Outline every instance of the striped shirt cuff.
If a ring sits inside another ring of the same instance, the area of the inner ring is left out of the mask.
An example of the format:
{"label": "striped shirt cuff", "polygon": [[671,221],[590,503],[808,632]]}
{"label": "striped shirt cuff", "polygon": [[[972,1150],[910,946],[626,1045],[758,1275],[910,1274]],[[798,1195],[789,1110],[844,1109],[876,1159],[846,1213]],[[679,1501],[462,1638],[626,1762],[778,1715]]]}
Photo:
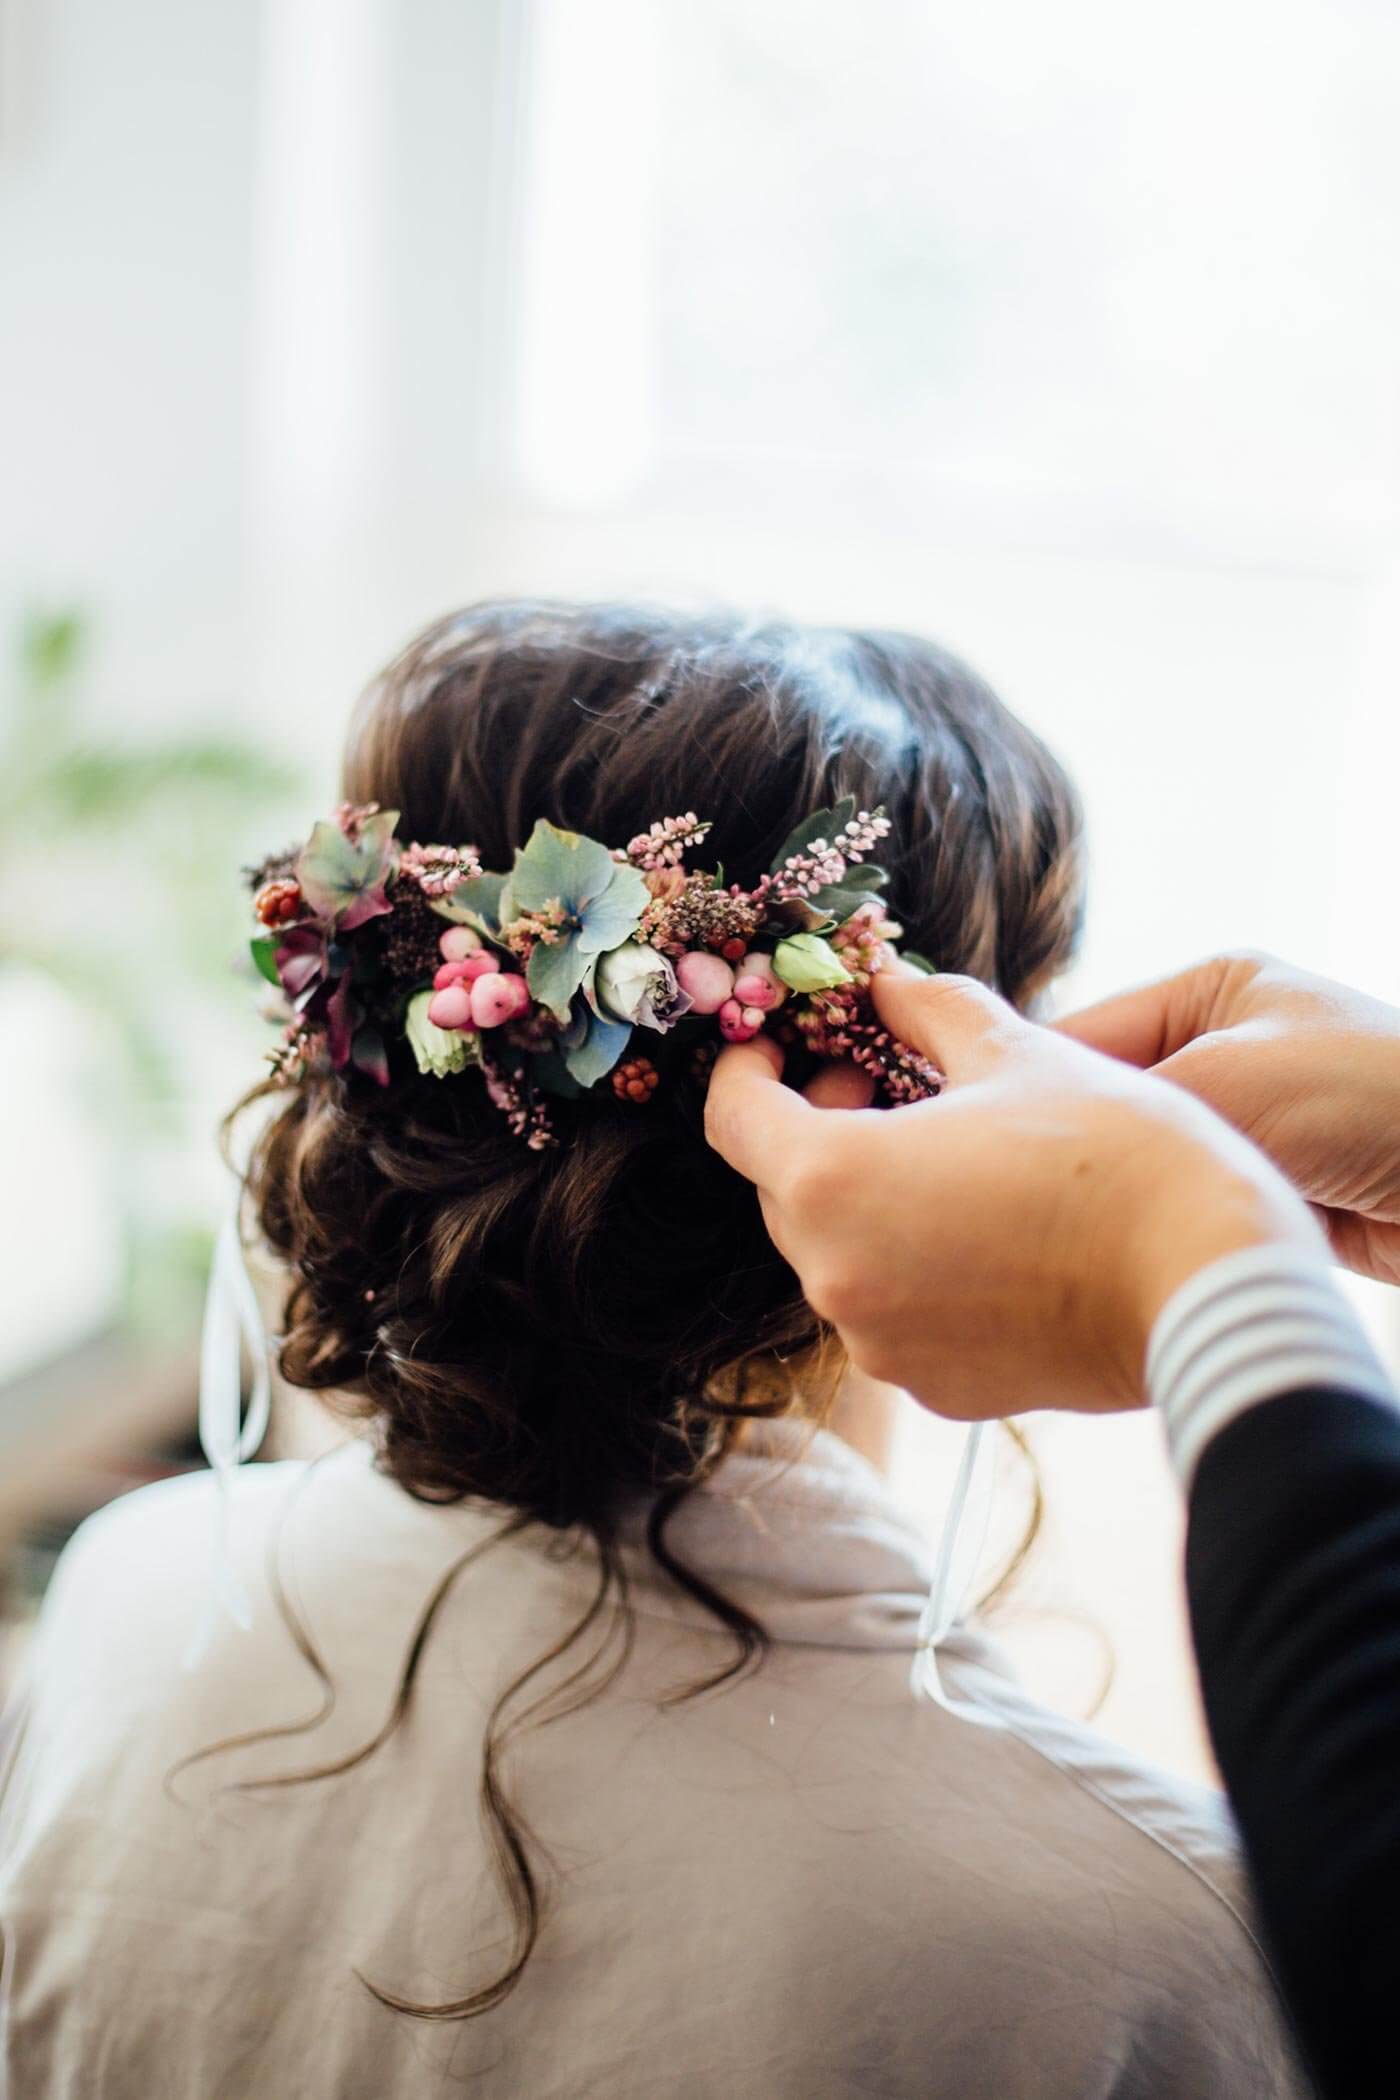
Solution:
{"label": "striped shirt cuff", "polygon": [[1206,1445],[1242,1412],[1272,1397],[1309,1387],[1337,1387],[1392,1407],[1400,1406],[1395,1387],[1345,1297],[1320,1262],[1292,1247],[1250,1248],[1218,1259],[1182,1286],[1159,1313],[1146,1357],[1146,1390],[1164,1419],[1171,1458],[1186,1488]]}

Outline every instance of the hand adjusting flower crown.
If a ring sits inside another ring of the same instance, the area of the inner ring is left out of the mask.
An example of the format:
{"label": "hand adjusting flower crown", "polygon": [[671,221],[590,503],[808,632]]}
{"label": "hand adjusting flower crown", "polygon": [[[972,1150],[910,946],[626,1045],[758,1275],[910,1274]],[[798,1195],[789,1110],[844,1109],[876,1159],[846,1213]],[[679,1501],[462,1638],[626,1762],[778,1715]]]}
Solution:
{"label": "hand adjusting flower crown", "polygon": [[[682,862],[712,827],[692,813],[659,821],[618,850],[539,820],[508,875],[483,871],[474,847],[398,843],[397,812],[343,804],[333,820],[317,822],[306,845],[250,871],[262,934],[251,942],[256,967],[285,997],[283,1040],[271,1057],[276,1075],[292,1084],[317,1062],[389,1083],[391,1042],[405,1038],[421,1073],[445,1078],[475,1067],[514,1131],[536,1150],[558,1142],[547,1104],[605,1083],[623,1103],[647,1103],[661,1078],[634,1038],[706,1020],[730,1043],[768,1029],[788,1044],[857,1063],[894,1104],[937,1093],[938,1072],[881,1028],[869,1000],[870,978],[891,955],[900,929],[887,918],[878,894],[888,877],[866,858],[891,827],[883,810],[858,811],[850,796],[799,825],[755,887],[725,886],[721,872],[690,871]],[[713,1037],[695,1042],[698,1067],[715,1056]]]}

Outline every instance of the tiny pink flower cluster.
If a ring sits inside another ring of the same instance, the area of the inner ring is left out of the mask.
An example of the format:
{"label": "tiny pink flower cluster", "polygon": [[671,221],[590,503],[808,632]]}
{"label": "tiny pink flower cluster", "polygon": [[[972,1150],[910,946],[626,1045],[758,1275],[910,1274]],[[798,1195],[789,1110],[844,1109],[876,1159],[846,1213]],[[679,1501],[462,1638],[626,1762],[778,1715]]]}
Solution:
{"label": "tiny pink flower cluster", "polygon": [[433,978],[434,994],[427,1008],[428,1020],[444,1030],[487,1030],[521,1017],[531,1002],[523,975],[501,971],[475,931],[455,925],[442,934],[438,948],[445,959]]}
{"label": "tiny pink flower cluster", "polygon": [[819,891],[842,880],[851,862],[859,862],[890,829],[890,820],[881,812],[860,811],[843,825],[831,841],[821,837],[813,838],[802,852],[788,856],[774,880],[781,894],[800,897],[814,897]]}
{"label": "tiny pink flower cluster", "polygon": [[871,978],[892,953],[888,944],[899,936],[900,927],[886,917],[883,906],[875,901],[862,907],[830,936],[831,944],[857,985],[862,988],[868,987]]}
{"label": "tiny pink flower cluster", "polygon": [[623,852],[615,854],[616,859],[629,861],[644,872],[678,866],[687,851],[702,840],[712,827],[711,821],[701,821],[694,811],[679,816],[656,821],[646,831],[635,836]]}
{"label": "tiny pink flower cluster", "polygon": [[402,849],[398,865],[399,873],[415,883],[424,896],[431,899],[451,897],[462,881],[481,872],[480,862],[471,851],[447,846],[410,844]]}

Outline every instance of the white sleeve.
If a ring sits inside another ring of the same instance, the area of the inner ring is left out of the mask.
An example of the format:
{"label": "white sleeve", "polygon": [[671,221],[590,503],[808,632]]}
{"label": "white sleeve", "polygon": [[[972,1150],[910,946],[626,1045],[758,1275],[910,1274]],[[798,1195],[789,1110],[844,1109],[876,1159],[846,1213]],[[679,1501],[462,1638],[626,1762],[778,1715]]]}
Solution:
{"label": "white sleeve", "polygon": [[1400,1406],[1396,1389],[1351,1307],[1322,1262],[1291,1246],[1260,1246],[1222,1257],[1194,1276],[1173,1295],[1156,1319],[1147,1351],[1146,1381],[1149,1398],[1162,1414],[1175,1468],[1187,1488],[1206,1444],[1243,1411],[1269,1399],[1306,1387],[1335,1386],[1391,1407]]}

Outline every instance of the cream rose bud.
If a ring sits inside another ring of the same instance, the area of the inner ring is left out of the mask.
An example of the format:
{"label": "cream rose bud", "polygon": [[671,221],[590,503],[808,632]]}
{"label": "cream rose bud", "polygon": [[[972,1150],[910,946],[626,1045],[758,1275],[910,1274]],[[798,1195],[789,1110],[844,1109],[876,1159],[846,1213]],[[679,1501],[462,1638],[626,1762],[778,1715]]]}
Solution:
{"label": "cream rose bud", "polygon": [[599,1007],[611,1018],[665,1032],[691,1008],[692,1000],[678,982],[675,969],[668,958],[644,943],[629,941],[602,955],[595,974],[594,991]]}
{"label": "cream rose bud", "polygon": [[808,993],[851,982],[851,974],[828,942],[819,935],[808,932],[788,937],[779,943],[774,952],[774,968],[781,980],[798,993]]}

